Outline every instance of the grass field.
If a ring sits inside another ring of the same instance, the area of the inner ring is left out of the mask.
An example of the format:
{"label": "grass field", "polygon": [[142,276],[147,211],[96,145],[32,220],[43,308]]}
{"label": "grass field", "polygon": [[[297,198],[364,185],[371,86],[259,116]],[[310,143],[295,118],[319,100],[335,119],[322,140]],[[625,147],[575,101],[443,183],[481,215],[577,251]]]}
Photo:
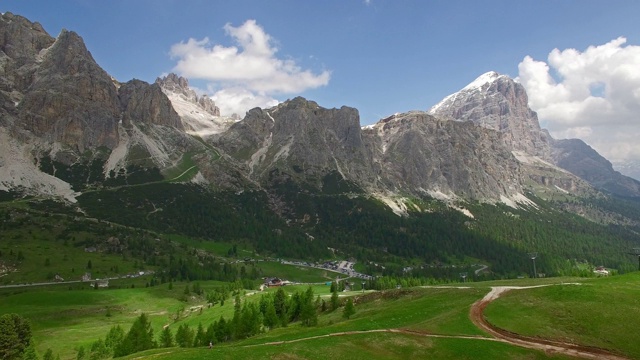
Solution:
{"label": "grass field", "polygon": [[[120,255],[85,251],[86,243],[90,243],[96,238],[85,231],[79,230],[68,233],[62,238],[58,236],[62,231],[60,226],[52,225],[45,226],[25,226],[4,231],[0,245],[0,263],[18,271],[10,271],[0,278],[0,285],[52,281],[56,273],[66,280],[79,280],[85,272],[91,272],[94,278],[101,278],[134,272],[140,270],[139,264],[135,260],[124,258]],[[68,220],[61,218],[57,221],[49,220],[52,224],[60,223]]]}
{"label": "grass field", "polygon": [[[292,343],[246,347],[240,345],[216,346],[212,349],[159,349],[143,353],[146,358],[187,360],[208,358],[219,359],[326,359],[330,360],[341,359],[371,360],[384,359],[450,359],[489,360],[502,359],[525,360],[550,359],[570,359],[562,356],[552,355],[548,356],[541,352],[524,349],[496,342],[472,339],[433,338],[419,335],[380,333],[369,333],[341,336],[331,336]],[[140,358],[141,353],[128,357],[132,359]]]}
{"label": "grass field", "polygon": [[[283,328],[278,328],[241,341],[216,345],[213,349],[157,349],[141,354],[135,354],[130,358],[197,359],[208,357],[227,359],[342,359],[395,359],[418,358],[451,359],[566,359],[562,356],[550,355],[497,342],[474,326],[469,317],[470,306],[489,291],[489,286],[573,282],[577,279],[532,279],[478,283],[468,283],[466,288],[447,288],[435,287],[404,289],[381,292],[342,292],[340,297],[354,296],[357,313],[346,321],[339,310],[320,314],[318,327],[303,327],[295,323]],[[136,284],[135,289],[124,285],[121,289],[80,290],[62,285],[39,288],[0,289],[0,313],[18,313],[29,319],[33,326],[35,343],[41,355],[49,347],[63,359],[74,359],[77,346],[89,347],[92,342],[105,336],[111,326],[119,324],[126,332],[137,316],[144,312],[148,315],[156,336],[166,324],[175,331],[181,323],[196,328],[201,322],[205,327],[222,316],[229,319],[233,316],[233,298],[228,298],[223,306],[218,304],[208,308],[205,298],[192,295],[185,297],[184,288],[195,283],[173,283],[171,290],[167,284],[146,288]],[[523,290],[512,290],[488,306],[485,314],[493,324],[520,334],[571,341],[612,350],[632,358],[640,358],[640,337],[635,330],[636,322],[628,320],[640,318],[640,273],[600,279],[581,279],[582,285],[563,285]],[[306,277],[309,270],[319,270],[265,262],[273,267],[264,269],[271,272],[283,271],[294,281]],[[314,293],[326,299],[330,296],[329,285],[312,285]],[[253,291],[241,291],[243,301],[258,301],[262,293]],[[224,284],[219,282],[210,281],[198,283],[205,293]],[[288,293],[306,290],[307,284],[284,287]],[[403,333],[388,332],[389,329],[402,329]],[[339,336],[330,334],[352,332]],[[465,340],[459,336],[474,337]]]}
{"label": "grass field", "polygon": [[607,278],[585,279],[580,280],[581,285],[552,286],[533,289],[510,291],[497,300],[488,305],[485,315],[492,324],[510,331],[525,335],[572,342],[606,349],[640,360],[640,336],[637,319],[640,319],[640,272]]}

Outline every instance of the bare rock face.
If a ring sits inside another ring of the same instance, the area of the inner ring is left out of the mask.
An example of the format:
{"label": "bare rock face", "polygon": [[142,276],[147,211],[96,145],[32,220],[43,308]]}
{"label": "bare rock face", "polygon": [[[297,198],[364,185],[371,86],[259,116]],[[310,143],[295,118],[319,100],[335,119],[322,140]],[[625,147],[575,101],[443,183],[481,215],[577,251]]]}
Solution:
{"label": "bare rock face", "polygon": [[546,160],[550,160],[550,138],[547,133],[540,128],[537,116],[528,106],[528,98],[524,87],[507,76],[492,72],[488,72],[479,77],[460,91],[445,98],[438,104],[432,107],[428,112],[434,116],[462,121],[471,121],[480,126],[503,133],[503,140],[507,146],[514,150],[521,151],[534,155]]}
{"label": "bare rock face", "polygon": [[624,175],[614,170],[612,164],[598,153],[592,148],[581,140],[577,139],[564,139],[560,140],[554,140],[553,147],[553,158],[557,165],[569,171],[590,183],[597,188],[603,189],[618,195],[634,197],[640,196],[640,182]]}
{"label": "bare rock face", "polygon": [[122,85],[118,90],[120,103],[123,114],[122,120],[124,125],[128,126],[133,122],[138,122],[148,124],[170,126],[179,129],[183,128],[179,116],[173,108],[171,103],[158,84],[149,84],[143,81],[134,79]]}
{"label": "bare rock face", "polygon": [[[21,16],[7,12],[0,15],[0,91],[7,92],[23,92],[32,81],[32,76],[36,69],[36,65],[41,59],[39,54],[52,45],[55,40],[45,31],[39,23],[35,22],[33,23]],[[12,100],[19,101],[21,98],[15,94]]]}
{"label": "bare rock face", "polygon": [[171,73],[163,78],[156,78],[156,84],[167,91],[180,95],[186,100],[192,103],[200,105],[208,114],[215,116],[220,116],[220,109],[216,106],[214,101],[205,95],[198,97],[194,90],[192,90],[189,86],[188,80],[173,73]]}
{"label": "bare rock face", "polygon": [[97,65],[81,39],[76,33],[63,30],[55,42],[45,54],[41,63],[34,75],[34,80],[18,107],[23,126],[37,136],[52,142],[60,142],[74,147],[81,152],[85,149],[103,146],[112,149],[117,145],[117,125],[120,115],[120,107],[116,88],[108,74]]}
{"label": "bare rock face", "polygon": [[243,120],[235,124],[217,140],[216,144],[247,167],[251,177],[258,181],[275,181],[273,174],[286,174],[290,178],[303,177],[311,183],[330,173],[337,172],[344,179],[365,183],[372,175],[368,164],[366,152],[360,133],[359,115],[356,109],[345,107],[338,109],[326,109],[319,106],[314,102],[298,97],[266,110],[256,109],[249,111]]}
{"label": "bare rock face", "polygon": [[[482,75],[458,92],[448,96],[428,111],[435,116],[462,121],[471,121],[480,126],[500,132],[505,145],[519,155],[521,159],[533,156],[539,158],[522,162],[523,166],[528,167],[527,171],[529,178],[541,185],[547,186],[551,184],[566,190],[585,187],[576,186],[577,182],[556,171],[551,177],[548,173],[550,169],[554,165],[570,172],[586,181],[596,188],[602,189],[624,196],[640,196],[640,191],[635,180],[628,178],[613,170],[612,165],[580,140],[554,140],[547,131],[540,128],[536,113],[528,107],[528,99],[524,87],[508,77],[494,72],[489,72]],[[546,169],[540,172],[541,164]]]}
{"label": "bare rock face", "polygon": [[395,188],[418,195],[441,193],[449,195],[454,194],[463,198],[485,201],[498,199],[502,196],[509,197],[522,191],[521,184],[522,180],[518,161],[513,156],[509,148],[504,145],[500,133],[477,126],[470,122],[460,122],[438,119],[424,112],[415,111],[391,116],[364,130],[365,135],[370,143],[374,163],[379,164],[379,173],[388,188]]}

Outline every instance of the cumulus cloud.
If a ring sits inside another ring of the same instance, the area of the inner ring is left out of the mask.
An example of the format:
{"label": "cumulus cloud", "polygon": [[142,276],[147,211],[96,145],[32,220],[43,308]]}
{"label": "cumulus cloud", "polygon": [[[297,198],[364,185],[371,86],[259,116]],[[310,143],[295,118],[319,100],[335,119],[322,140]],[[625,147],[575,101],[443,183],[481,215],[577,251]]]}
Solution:
{"label": "cumulus cloud", "polygon": [[[173,45],[170,50],[170,56],[178,61],[173,71],[191,79],[202,79],[211,82],[211,87],[218,90],[212,97],[219,98],[221,109],[227,106],[221,102],[231,99],[235,104],[228,107],[236,107],[243,103],[259,106],[264,105],[261,100],[265,103],[273,103],[275,94],[291,94],[327,85],[330,79],[330,72],[326,70],[319,73],[303,69],[293,60],[276,56],[278,51],[271,36],[254,20],[248,20],[237,28],[228,23],[224,27],[226,34],[232,38],[236,45],[227,47],[219,44],[211,44],[207,37],[201,40],[191,39]],[[238,97],[243,94],[247,96],[244,100]]]}
{"label": "cumulus cloud", "polygon": [[212,96],[212,98],[220,109],[221,113],[227,115],[236,114],[241,116],[248,110],[256,107],[267,108],[277,105],[279,101],[268,96],[256,94],[242,87],[232,87],[216,91]]}
{"label": "cumulus cloud", "polygon": [[621,160],[640,159],[640,78],[640,46],[626,45],[626,38],[620,37],[602,45],[589,47],[582,52],[575,49],[551,50],[546,62],[535,60],[527,55],[519,65],[519,80],[527,90],[530,107],[537,112],[543,126],[550,130],[551,134],[557,138],[581,138],[610,160]]}

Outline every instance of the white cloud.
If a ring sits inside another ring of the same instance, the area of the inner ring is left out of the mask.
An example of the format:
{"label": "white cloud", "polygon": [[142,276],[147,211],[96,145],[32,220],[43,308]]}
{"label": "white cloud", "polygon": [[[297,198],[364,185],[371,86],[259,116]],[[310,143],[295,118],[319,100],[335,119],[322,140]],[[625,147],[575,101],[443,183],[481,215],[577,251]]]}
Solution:
{"label": "white cloud", "polygon": [[265,108],[273,107],[279,103],[279,101],[268,96],[256,94],[248,90],[241,87],[237,87],[233,88],[226,88],[215,92],[211,97],[219,107],[222,114],[228,115],[235,114],[239,115],[242,119],[246,111],[256,107]]}
{"label": "white cloud", "polygon": [[557,138],[577,137],[582,139],[606,157],[613,160],[640,159],[640,79],[640,46],[626,45],[626,38],[620,37],[602,45],[589,47],[583,52],[573,49],[560,50],[556,49],[551,51],[546,62],[535,60],[527,55],[519,65],[519,80],[527,90],[530,107],[537,112],[543,126],[549,129],[552,135]]}
{"label": "white cloud", "polygon": [[255,20],[248,20],[238,28],[226,23],[224,27],[226,34],[232,38],[237,45],[228,47],[218,44],[210,44],[209,38],[198,40],[191,38],[185,42],[172,45],[170,52],[171,58],[178,59],[173,71],[190,79],[201,79],[212,82],[212,86],[220,92],[219,96],[221,109],[225,106],[222,102],[225,98],[238,100],[241,93],[248,96],[246,100],[240,101],[235,104],[256,102],[256,99],[264,99],[271,103],[275,94],[291,94],[327,85],[330,79],[330,71],[325,70],[317,74],[309,70],[302,69],[294,60],[277,58],[278,49],[274,45],[274,41]]}

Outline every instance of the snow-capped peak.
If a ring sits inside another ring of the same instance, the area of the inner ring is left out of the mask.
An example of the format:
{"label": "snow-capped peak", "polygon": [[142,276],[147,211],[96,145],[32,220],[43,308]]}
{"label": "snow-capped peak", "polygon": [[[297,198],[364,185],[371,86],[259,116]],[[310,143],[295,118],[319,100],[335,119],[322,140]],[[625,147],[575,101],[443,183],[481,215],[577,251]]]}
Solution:
{"label": "snow-capped peak", "polygon": [[473,81],[459,91],[455,93],[449,95],[428,110],[428,113],[432,115],[438,114],[439,110],[448,106],[454,103],[461,93],[467,93],[476,91],[482,89],[484,85],[492,83],[498,79],[506,76],[507,75],[502,75],[494,71],[490,71],[481,75]]}
{"label": "snow-capped peak", "polygon": [[475,89],[480,88],[485,84],[494,82],[497,78],[503,76],[494,71],[490,71],[481,75],[472,82],[463,88],[462,91]]}

